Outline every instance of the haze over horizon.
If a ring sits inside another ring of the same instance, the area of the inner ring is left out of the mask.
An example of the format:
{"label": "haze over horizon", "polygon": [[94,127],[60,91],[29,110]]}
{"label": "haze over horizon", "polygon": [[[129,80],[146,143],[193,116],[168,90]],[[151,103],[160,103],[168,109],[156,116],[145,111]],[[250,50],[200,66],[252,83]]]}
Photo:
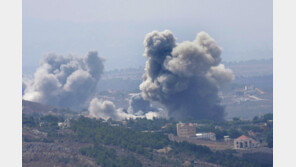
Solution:
{"label": "haze over horizon", "polygon": [[235,61],[255,59],[267,59],[272,58],[273,29],[272,28],[272,1],[267,0],[257,1],[253,0],[245,1],[240,1],[228,0],[223,2],[218,0],[212,1],[194,0],[184,2],[180,1],[163,1],[161,2],[154,0],[142,2],[136,1],[96,1],[92,0],[78,1],[36,0],[23,0],[23,73],[34,72],[43,56],[47,53],[54,53],[66,55],[72,53],[80,56],[85,54],[90,50],[97,50],[100,56],[106,59],[105,66],[107,70],[144,66],[146,59],[142,56],[144,49],[143,41],[146,34],[154,30],[162,31],[168,29],[172,31],[177,38],[177,43],[186,40],[191,41],[195,38],[196,34],[203,30],[209,33],[219,44],[223,48],[222,61]]}

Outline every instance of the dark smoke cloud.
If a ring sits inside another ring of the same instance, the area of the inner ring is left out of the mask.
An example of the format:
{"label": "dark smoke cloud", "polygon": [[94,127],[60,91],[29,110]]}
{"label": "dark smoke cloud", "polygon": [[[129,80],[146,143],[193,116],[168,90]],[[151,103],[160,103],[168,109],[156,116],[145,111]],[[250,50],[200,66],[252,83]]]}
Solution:
{"label": "dark smoke cloud", "polygon": [[81,57],[67,56],[63,56],[54,54],[50,54],[44,57],[34,75],[34,79],[27,86],[25,90],[23,98],[27,100],[63,107],[78,108],[83,107],[87,101],[91,98],[95,91],[98,82],[100,78],[104,68],[103,63],[103,59],[98,56],[96,51],[90,51],[87,55],[82,58]]}
{"label": "dark smoke cloud", "polygon": [[140,86],[143,98],[146,100],[158,101],[168,109],[169,115],[178,119],[192,118],[199,119],[205,119],[222,120],[224,115],[224,107],[220,105],[220,99],[218,96],[218,90],[219,86],[232,80],[234,77],[231,70],[226,68],[221,63],[221,57],[220,57],[222,50],[217,44],[214,39],[210,37],[207,33],[203,32],[198,33],[195,40],[191,42],[187,41],[177,44],[175,38],[171,32],[167,30],[162,32],[153,31],[153,32],[147,34],[144,41],[145,49],[144,56],[148,58],[145,69],[145,73],[143,76],[143,81]]}
{"label": "dark smoke cloud", "polygon": [[148,100],[143,99],[142,95],[139,93],[135,94],[134,94],[130,97],[129,104],[128,112],[131,114],[142,115],[147,113],[151,111],[157,111],[157,109],[151,106],[150,101]]}

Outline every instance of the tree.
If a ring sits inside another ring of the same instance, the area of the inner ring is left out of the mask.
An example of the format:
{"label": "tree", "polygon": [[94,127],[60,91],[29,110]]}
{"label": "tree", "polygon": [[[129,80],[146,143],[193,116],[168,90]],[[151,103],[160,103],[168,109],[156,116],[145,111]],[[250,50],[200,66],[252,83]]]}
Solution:
{"label": "tree", "polygon": [[267,136],[267,140],[268,146],[269,148],[273,148],[273,133],[269,133]]}
{"label": "tree", "polygon": [[267,113],[269,114],[265,114],[263,117],[264,122],[267,122],[269,120],[273,120],[273,114],[271,113]]}
{"label": "tree", "polygon": [[236,129],[232,128],[234,129],[230,129],[228,133],[231,138],[236,138],[242,135],[242,133]]}

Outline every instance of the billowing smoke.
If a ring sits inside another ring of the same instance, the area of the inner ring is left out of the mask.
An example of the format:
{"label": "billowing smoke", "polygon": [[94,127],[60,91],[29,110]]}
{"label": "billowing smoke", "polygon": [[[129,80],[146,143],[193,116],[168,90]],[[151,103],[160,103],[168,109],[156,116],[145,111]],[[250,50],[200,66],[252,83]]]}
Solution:
{"label": "billowing smoke", "polygon": [[92,97],[95,92],[96,86],[100,78],[104,68],[103,63],[103,59],[99,57],[96,51],[89,51],[85,57],[63,56],[54,54],[50,54],[44,57],[34,75],[34,79],[27,86],[24,93],[23,98],[27,100],[33,101],[55,106],[75,108],[80,108],[84,106],[88,100]]}
{"label": "billowing smoke", "polygon": [[88,109],[90,113],[90,116],[97,118],[101,118],[106,120],[110,119],[119,121],[120,120],[130,119],[143,118],[151,119],[163,117],[161,118],[167,118],[167,113],[160,109],[160,110],[156,112],[150,111],[145,113],[143,112],[133,113],[129,113],[125,110],[121,108],[116,109],[116,107],[113,102],[109,101],[102,101],[97,98],[93,98],[91,101]]}
{"label": "billowing smoke", "polygon": [[22,76],[22,96],[23,96],[29,84],[30,85],[32,82],[32,78],[31,78],[28,76]]}
{"label": "billowing smoke", "polygon": [[26,85],[23,81],[22,84],[22,95],[24,95],[25,90],[27,86]]}
{"label": "billowing smoke", "polygon": [[130,114],[141,115],[145,114],[152,111],[157,111],[157,109],[151,106],[150,101],[148,100],[143,99],[142,95],[139,93],[135,94],[133,94],[130,99],[129,102],[129,106],[128,111]]}
{"label": "billowing smoke", "polygon": [[222,50],[217,44],[214,39],[210,37],[207,33],[203,32],[198,33],[194,41],[185,41],[181,43],[176,43],[176,39],[170,31],[166,30],[162,32],[153,31],[153,32],[147,34],[144,41],[145,49],[144,56],[148,59],[146,63],[145,72],[143,76],[143,81],[140,86],[142,93],[143,99],[159,102],[166,107],[169,113],[169,116],[179,119],[193,118],[196,119],[203,119],[222,120],[224,115],[224,107],[220,105],[220,99],[218,95],[218,88],[224,83],[231,81],[234,77],[231,70],[225,68],[223,64],[220,64],[221,60],[221,54]]}
{"label": "billowing smoke", "polygon": [[116,109],[115,105],[110,101],[100,101],[99,99],[95,98],[93,98],[90,103],[89,108],[88,107],[91,116],[98,118],[101,118],[107,120],[111,118],[111,119],[116,120],[121,120],[126,119],[133,118],[135,117],[131,114],[128,114],[121,109]]}

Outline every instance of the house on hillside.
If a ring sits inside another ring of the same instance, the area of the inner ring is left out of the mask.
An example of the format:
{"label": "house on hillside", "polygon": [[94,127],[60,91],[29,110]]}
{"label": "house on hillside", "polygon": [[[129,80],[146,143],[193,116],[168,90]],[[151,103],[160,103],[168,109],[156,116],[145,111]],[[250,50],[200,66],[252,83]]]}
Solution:
{"label": "house on hillside", "polygon": [[71,120],[67,119],[63,122],[58,122],[58,126],[61,128],[69,128],[70,126],[70,121]]}
{"label": "house on hillside", "polygon": [[259,147],[259,142],[258,142],[251,138],[244,135],[243,135],[235,139],[234,140],[234,149],[246,149],[255,148]]}

